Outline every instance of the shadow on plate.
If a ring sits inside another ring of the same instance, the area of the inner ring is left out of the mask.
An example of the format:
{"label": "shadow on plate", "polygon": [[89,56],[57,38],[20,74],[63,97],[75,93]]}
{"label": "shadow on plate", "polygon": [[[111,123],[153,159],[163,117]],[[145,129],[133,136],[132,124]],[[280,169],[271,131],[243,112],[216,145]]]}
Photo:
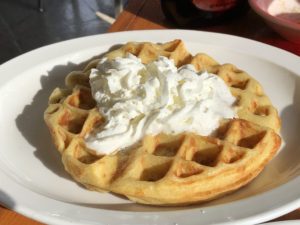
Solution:
{"label": "shadow on plate", "polygon": [[[300,153],[299,140],[300,118],[300,106],[299,102],[300,98],[300,77],[292,73],[291,76],[294,83],[294,89],[293,104],[288,106],[282,111],[280,116],[282,123],[281,135],[284,139],[285,145],[281,150],[272,163],[276,163],[279,174],[286,173],[286,180],[288,181],[300,175]],[[285,162],[279,162],[284,158]]]}
{"label": "shadow on plate", "polygon": [[[75,64],[70,62],[66,65],[58,65],[54,67],[46,73],[40,76],[40,80],[42,88],[39,90],[33,98],[31,103],[25,106],[22,113],[16,118],[16,124],[18,128],[28,143],[36,148],[34,153],[35,157],[39,159],[43,164],[46,167],[59,176],[68,179],[72,180],[70,176],[65,172],[63,165],[61,162],[61,157],[59,153],[56,149],[53,143],[48,129],[45,123],[43,118],[43,114],[46,109],[48,105],[48,99],[52,91],[57,87],[65,87],[64,80],[66,75],[72,71],[82,70],[87,63],[91,60],[102,56],[106,53],[101,54],[93,57],[79,64]],[[119,47],[120,45],[115,45],[108,50],[110,51]],[[32,123],[33,119],[31,118],[35,118],[35,123]]]}
{"label": "shadow on plate", "polygon": [[[0,205],[4,205],[2,206],[12,209],[14,208],[15,204],[14,200],[2,190],[0,188]],[[1,217],[1,210],[0,212],[0,219]]]}

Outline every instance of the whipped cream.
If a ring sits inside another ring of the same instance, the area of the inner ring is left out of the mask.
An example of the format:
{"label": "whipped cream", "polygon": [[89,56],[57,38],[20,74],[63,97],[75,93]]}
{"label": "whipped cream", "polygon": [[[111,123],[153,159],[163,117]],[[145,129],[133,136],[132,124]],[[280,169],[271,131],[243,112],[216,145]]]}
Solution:
{"label": "whipped cream", "polygon": [[139,141],[146,135],[154,135],[159,133],[176,134],[183,132],[191,132],[206,136],[211,134],[219,125],[221,118],[234,118],[236,115],[233,105],[235,99],[231,94],[229,89],[221,78],[215,75],[205,72],[201,73],[197,73],[192,65],[186,65],[178,69],[174,64],[174,62],[165,57],[160,57],[155,61],[145,65],[141,63],[141,60],[133,55],[129,54],[124,58],[117,58],[111,61],[104,57],[99,63],[96,69],[91,69],[90,80],[92,94],[97,103],[98,108],[100,112],[106,119],[106,123],[101,127],[94,129],[85,139],[86,143],[88,147],[95,150],[97,154],[109,154],[133,145]]}
{"label": "whipped cream", "polygon": [[272,15],[274,16],[278,16],[282,18],[290,20],[295,22],[300,23],[300,4],[299,0],[272,0],[268,8],[268,12]]}

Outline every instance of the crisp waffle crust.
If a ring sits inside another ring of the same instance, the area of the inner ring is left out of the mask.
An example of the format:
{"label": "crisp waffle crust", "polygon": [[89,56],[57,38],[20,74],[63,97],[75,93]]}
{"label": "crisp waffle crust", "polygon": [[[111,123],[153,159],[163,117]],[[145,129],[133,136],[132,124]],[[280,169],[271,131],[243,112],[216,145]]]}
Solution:
{"label": "crisp waffle crust", "polygon": [[61,154],[63,163],[67,172],[71,174],[74,179],[89,189],[99,191],[109,191],[124,195],[136,202],[157,205],[186,205],[210,200],[244,186],[258,175],[272,158],[280,147],[281,140],[278,134],[280,127],[280,121],[277,111],[263,91],[261,85],[245,72],[230,64],[221,65],[213,59],[205,54],[199,54],[192,56],[186,49],[182,40],[175,40],[164,44],[142,43],[129,42],[118,49],[105,54],[110,59],[124,55],[129,52],[140,58],[143,63],[149,63],[161,55],[173,59],[177,67],[191,62],[197,70],[206,70],[219,76],[224,80],[237,100],[236,105],[239,119],[223,120],[218,129],[212,136],[206,137],[191,133],[184,133],[177,135],[160,134],[155,136],[145,136],[142,141],[132,148],[109,155],[97,155],[93,150],[86,147],[84,137],[96,127],[100,126],[104,120],[99,113],[92,97],[89,82],[90,69],[96,67],[99,59],[90,62],[83,71],[76,71],[69,74],[66,78],[66,89],[56,88],[49,97],[49,105],[44,114],[44,118],[56,147]]}

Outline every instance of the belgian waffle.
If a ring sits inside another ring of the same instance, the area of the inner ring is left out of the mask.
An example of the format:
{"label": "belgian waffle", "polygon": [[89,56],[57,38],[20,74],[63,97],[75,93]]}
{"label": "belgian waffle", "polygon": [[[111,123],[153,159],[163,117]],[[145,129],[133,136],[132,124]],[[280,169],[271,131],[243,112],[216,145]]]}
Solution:
{"label": "belgian waffle", "polygon": [[191,133],[184,133],[177,135],[160,134],[155,136],[145,136],[142,141],[133,147],[110,155],[97,155],[93,150],[86,147],[84,140],[85,136],[105,121],[100,114],[92,97],[89,82],[90,70],[98,65],[99,59],[90,62],[84,70],[70,73],[66,78],[66,89],[56,88],[49,97],[49,105],[44,114],[45,120],[57,148],[61,154],[66,171],[70,173],[75,180],[92,190],[101,191],[109,191],[124,195],[135,202],[158,205],[185,205],[209,200],[242,187],[258,175],[272,158],[280,146],[281,140],[277,133],[280,128],[280,121],[277,111],[263,91],[261,85],[249,75],[230,64],[221,65],[208,55],[204,54],[191,55],[186,49],[183,42],[178,40],[163,44],[143,43],[131,42],[105,55],[110,59],[131,53],[142,59],[142,63],[149,63],[161,55],[165,56],[174,60],[176,66],[192,63],[198,71],[206,70],[219,76],[224,80],[237,100],[236,105],[239,119],[223,120],[215,134],[206,137]]}

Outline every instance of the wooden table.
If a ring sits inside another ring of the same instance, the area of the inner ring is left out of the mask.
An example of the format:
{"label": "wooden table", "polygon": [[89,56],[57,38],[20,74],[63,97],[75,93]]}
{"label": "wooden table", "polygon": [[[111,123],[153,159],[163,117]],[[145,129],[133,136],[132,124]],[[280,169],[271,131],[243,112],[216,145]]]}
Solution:
{"label": "wooden table", "polygon": [[[211,27],[201,28],[201,30],[215,32],[226,33],[248,38],[262,42],[284,49],[300,56],[300,45],[294,44],[282,38],[274,32],[265,24],[261,18],[257,16],[251,9],[248,13],[238,20],[220,25]],[[157,29],[175,28],[173,25],[167,22],[160,8],[159,0],[130,0],[127,7],[120,15],[112,26],[110,27],[109,32],[125,31],[130,30]],[[0,206],[0,224],[11,225],[41,225],[41,223],[30,219],[3,207]],[[273,221],[279,221],[296,219],[300,219],[300,209],[299,209],[276,219]]]}

